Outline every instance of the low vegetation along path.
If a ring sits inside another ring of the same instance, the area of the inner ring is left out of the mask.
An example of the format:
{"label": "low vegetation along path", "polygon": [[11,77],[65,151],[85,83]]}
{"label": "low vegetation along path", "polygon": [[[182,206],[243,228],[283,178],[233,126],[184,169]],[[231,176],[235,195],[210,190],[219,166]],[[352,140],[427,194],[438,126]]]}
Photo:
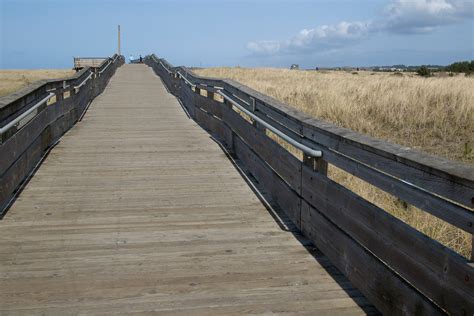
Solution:
{"label": "low vegetation along path", "polygon": [[281,228],[220,147],[193,121],[188,119],[176,99],[168,93],[158,77],[146,65],[125,65],[119,69],[104,92],[91,105],[83,120],[66,134],[48,156],[0,224],[0,314],[36,312],[48,314],[105,313],[120,313],[158,311],[162,314],[207,314],[280,312],[284,313],[361,314],[375,312],[365,299],[328,261],[318,250],[310,247],[302,237]]}

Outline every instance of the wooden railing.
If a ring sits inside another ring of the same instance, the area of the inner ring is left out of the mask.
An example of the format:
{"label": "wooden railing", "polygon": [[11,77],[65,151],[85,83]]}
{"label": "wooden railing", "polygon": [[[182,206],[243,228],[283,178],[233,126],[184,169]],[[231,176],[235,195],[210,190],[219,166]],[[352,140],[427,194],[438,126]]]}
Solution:
{"label": "wooden railing", "polygon": [[80,70],[86,67],[99,67],[104,61],[108,59],[109,58],[99,57],[74,57],[74,65],[73,69]]}
{"label": "wooden railing", "polygon": [[116,55],[105,60],[97,67],[86,67],[71,77],[57,80],[44,80],[34,83],[19,91],[0,98],[0,218],[3,216],[30,173],[41,160],[43,156],[56,141],[81,118],[92,100],[103,91],[109,80],[119,66],[125,62],[123,56]]}
{"label": "wooden railing", "polygon": [[[171,93],[177,96],[191,117],[224,145],[245,167],[294,223],[348,278],[383,314],[401,314],[416,315],[437,314],[474,315],[474,267],[467,259],[425,235],[331,179],[327,175],[327,165],[331,164],[469,233],[474,234],[474,167],[429,155],[362,135],[307,116],[271,98],[234,81],[201,77],[184,67],[174,67],[165,60],[152,55],[144,60],[161,78]],[[301,160],[295,157],[269,134],[267,129],[238,110],[236,104],[298,142],[323,153],[321,158],[306,156]],[[217,93],[227,95],[229,99],[216,98]]]}

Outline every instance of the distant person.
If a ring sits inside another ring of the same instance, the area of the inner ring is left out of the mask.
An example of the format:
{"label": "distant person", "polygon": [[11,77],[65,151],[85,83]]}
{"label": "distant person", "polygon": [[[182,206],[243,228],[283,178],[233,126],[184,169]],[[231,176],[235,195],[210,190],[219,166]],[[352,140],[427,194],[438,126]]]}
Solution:
{"label": "distant person", "polygon": [[130,61],[130,63],[132,63],[134,59],[133,55],[130,55],[129,59]]}
{"label": "distant person", "polygon": [[143,60],[141,54],[139,57],[139,62],[142,63],[143,63]]}

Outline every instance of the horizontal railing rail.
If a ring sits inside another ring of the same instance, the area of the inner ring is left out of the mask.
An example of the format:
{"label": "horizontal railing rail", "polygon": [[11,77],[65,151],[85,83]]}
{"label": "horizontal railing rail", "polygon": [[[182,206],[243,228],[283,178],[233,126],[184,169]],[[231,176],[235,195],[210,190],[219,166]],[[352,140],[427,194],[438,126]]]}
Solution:
{"label": "horizontal railing rail", "polygon": [[108,60],[107,65],[106,63],[105,68],[104,66],[102,70],[101,68],[98,72],[100,74],[101,74],[105,71],[106,71],[108,67],[112,62],[112,60]]}
{"label": "horizontal railing rail", "polygon": [[269,124],[264,121],[243,107],[236,101],[220,90],[216,92],[221,95],[224,99],[228,101],[234,105],[240,110],[249,116],[255,121],[261,124],[272,132],[274,133],[290,144],[299,149],[305,154],[314,157],[322,157],[322,152],[319,150],[315,150],[304,145],[298,142],[289,136],[283,133],[276,128]]}
{"label": "horizontal railing rail", "polygon": [[123,56],[116,55],[112,58],[107,58],[97,67],[86,67],[75,73],[72,77],[50,80],[42,80],[34,83],[20,90],[0,98],[0,218],[2,218],[11,204],[21,185],[49,147],[54,143],[71,127],[80,119],[92,99],[102,92],[117,68],[125,62]]}
{"label": "horizontal railing rail", "polygon": [[[319,150],[315,150],[306,146],[302,144],[297,141],[266,122],[247,110],[247,109],[241,106],[239,102],[236,101],[223,92],[222,88],[218,88],[214,87],[216,92],[221,95],[224,99],[236,106],[236,107],[254,120],[261,124],[280,137],[295,147],[299,149],[304,153],[313,157],[321,157],[323,153]],[[177,73],[187,84],[193,88],[197,87],[178,71]]]}
{"label": "horizontal railing rail", "polygon": [[[384,314],[440,314],[445,313],[470,315],[474,313],[474,268],[471,262],[326,176],[328,164],[333,165],[423,210],[469,233],[474,234],[474,166],[451,161],[363,135],[308,116],[280,102],[232,80],[201,77],[184,67],[174,67],[165,60],[152,55],[145,58],[145,63],[159,75],[171,93],[178,97],[190,116],[223,144],[234,155],[243,162],[246,168],[285,212],[302,233],[313,241],[329,258]],[[282,142],[298,149],[304,154],[302,161],[288,151]],[[281,140],[276,142],[274,134]]]}
{"label": "horizontal railing rail", "polygon": [[74,86],[74,89],[78,89],[87,83],[88,80],[92,77],[93,73],[94,72],[90,72],[88,76],[81,82],[78,84],[80,85]]}
{"label": "horizontal railing rail", "polygon": [[16,117],[11,121],[4,126],[0,128],[0,134],[3,134],[2,135],[11,128],[18,124],[21,120],[25,118],[39,107],[44,104],[52,98],[56,94],[51,92],[46,97],[39,101],[34,105],[20,115]]}

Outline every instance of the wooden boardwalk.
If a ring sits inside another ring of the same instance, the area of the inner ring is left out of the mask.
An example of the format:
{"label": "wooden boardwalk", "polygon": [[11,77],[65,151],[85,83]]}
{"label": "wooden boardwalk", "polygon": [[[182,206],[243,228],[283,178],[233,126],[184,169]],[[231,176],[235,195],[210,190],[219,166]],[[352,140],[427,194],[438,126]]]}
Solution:
{"label": "wooden boardwalk", "polygon": [[163,314],[235,314],[256,313],[356,315],[375,312],[365,299],[328,261],[318,250],[310,247],[305,239],[280,227],[218,145],[193,121],[188,119],[176,99],[166,91],[159,78],[145,65],[125,65],[119,69],[102,95],[95,99],[83,120],[66,134],[45,160],[0,224],[0,315],[35,313],[67,315],[80,314],[158,313]]}

